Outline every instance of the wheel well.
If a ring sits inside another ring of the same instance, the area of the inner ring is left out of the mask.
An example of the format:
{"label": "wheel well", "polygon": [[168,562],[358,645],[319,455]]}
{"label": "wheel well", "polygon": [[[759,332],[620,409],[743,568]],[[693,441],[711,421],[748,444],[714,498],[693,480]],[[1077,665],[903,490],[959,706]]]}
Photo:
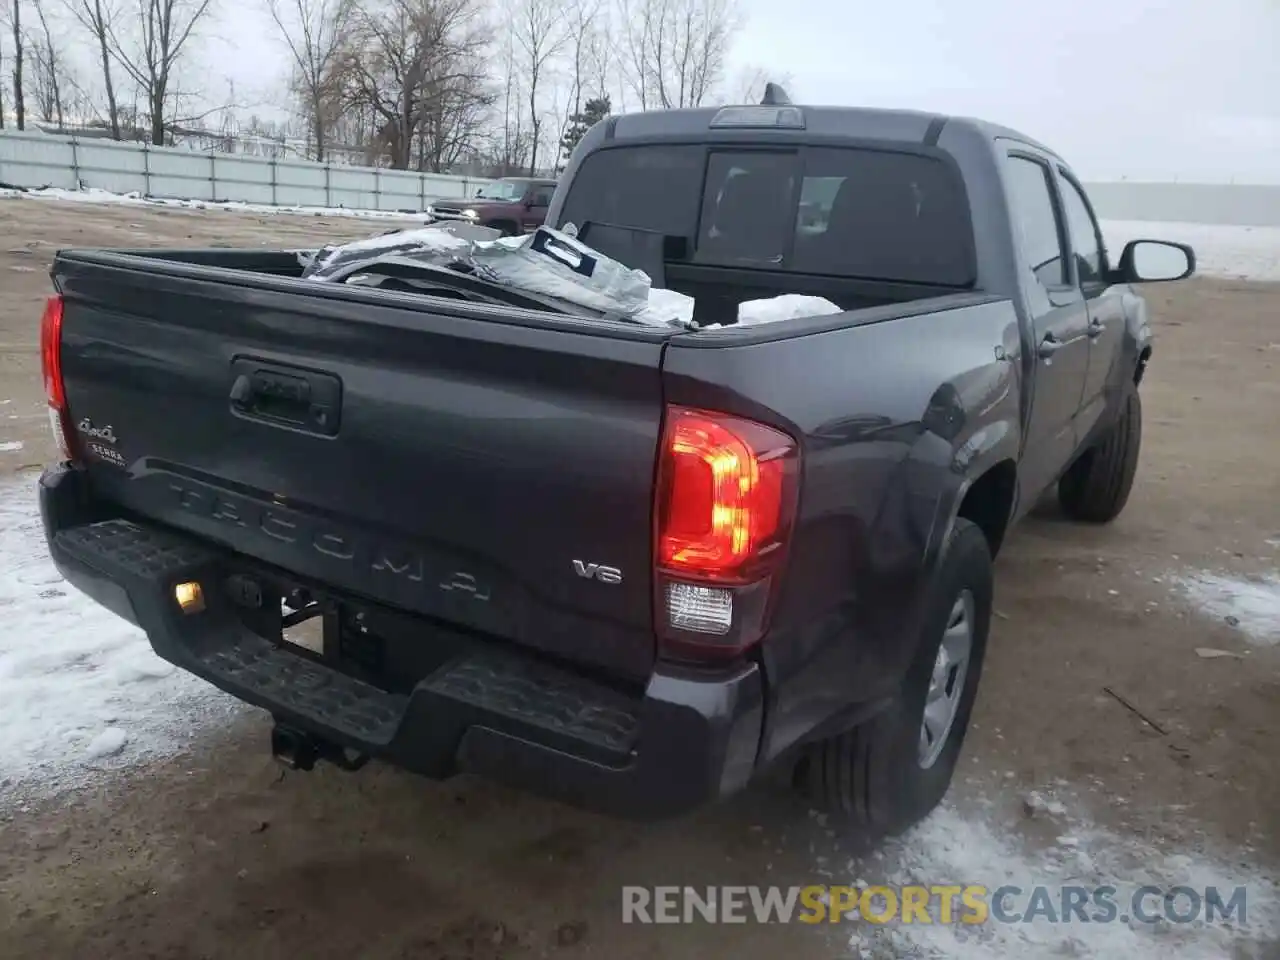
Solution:
{"label": "wheel well", "polygon": [[515,221],[500,219],[495,219],[486,222],[484,225],[493,229],[503,230],[508,229],[513,233],[518,232]]}
{"label": "wheel well", "polygon": [[1143,378],[1147,364],[1152,354],[1152,348],[1149,345],[1142,350],[1137,363],[1134,374],[1134,381],[1135,385],[1140,384]]}
{"label": "wheel well", "polygon": [[1015,496],[1017,471],[1014,462],[1007,460],[996,464],[974,482],[967,491],[957,514],[977,525],[986,538],[992,557],[996,556],[1002,543],[1009,521]]}

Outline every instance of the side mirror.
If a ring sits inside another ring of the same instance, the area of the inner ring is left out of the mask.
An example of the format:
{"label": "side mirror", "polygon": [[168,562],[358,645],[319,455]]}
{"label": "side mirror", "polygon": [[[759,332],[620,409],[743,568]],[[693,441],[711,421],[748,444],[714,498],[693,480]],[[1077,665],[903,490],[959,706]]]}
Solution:
{"label": "side mirror", "polygon": [[1189,277],[1195,272],[1196,262],[1194,250],[1189,245],[1166,241],[1140,239],[1129,242],[1124,248],[1118,266],[1120,282],[1137,283],[1177,281]]}
{"label": "side mirror", "polygon": [[534,205],[534,200],[532,194],[524,198],[523,202],[523,206],[526,210],[531,209]]}

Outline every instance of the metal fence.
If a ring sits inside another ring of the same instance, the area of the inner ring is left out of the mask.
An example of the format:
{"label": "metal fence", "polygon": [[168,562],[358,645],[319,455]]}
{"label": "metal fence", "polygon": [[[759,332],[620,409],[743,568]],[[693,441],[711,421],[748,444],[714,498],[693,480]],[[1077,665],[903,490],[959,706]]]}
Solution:
{"label": "metal fence", "polygon": [[236,201],[256,204],[418,212],[435,199],[472,195],[489,180],[297,160],[279,160],[145,145],[26,132],[0,131],[0,184],[27,188],[100,189],[114,193],[138,193],[148,197],[219,201]]}

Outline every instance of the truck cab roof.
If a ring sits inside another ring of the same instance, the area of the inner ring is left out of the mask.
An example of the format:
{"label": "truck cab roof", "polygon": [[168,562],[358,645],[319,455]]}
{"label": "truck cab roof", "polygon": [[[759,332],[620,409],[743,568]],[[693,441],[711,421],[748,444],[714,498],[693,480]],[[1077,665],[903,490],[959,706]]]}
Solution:
{"label": "truck cab roof", "polygon": [[[796,131],[807,139],[824,138],[910,142],[935,144],[944,126],[952,125],[970,130],[991,140],[1004,139],[1016,140],[1055,156],[1056,152],[1020,131],[981,119],[914,110],[862,107],[789,105],[782,108],[796,111],[803,119],[804,126]],[[729,133],[734,127],[717,128],[712,124],[724,110],[742,107],[667,110],[618,115],[602,123],[604,140],[641,140],[674,137],[707,136],[708,132]],[[786,128],[755,126],[736,130],[751,130],[757,137],[768,131],[774,133],[783,132]]]}

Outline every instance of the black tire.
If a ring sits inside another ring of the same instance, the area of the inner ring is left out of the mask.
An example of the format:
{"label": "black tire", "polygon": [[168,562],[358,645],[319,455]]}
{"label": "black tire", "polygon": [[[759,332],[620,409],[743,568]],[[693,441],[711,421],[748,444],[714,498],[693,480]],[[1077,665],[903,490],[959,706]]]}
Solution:
{"label": "black tire", "polygon": [[1123,510],[1131,493],[1139,457],[1142,433],[1142,410],[1140,396],[1135,386],[1129,385],[1120,413],[1116,421],[1099,442],[1083,453],[1061,478],[1058,485],[1059,501],[1065,513],[1074,520],[1095,523],[1106,523],[1115,519]]}
{"label": "black tire", "polygon": [[[993,592],[992,563],[987,541],[976,524],[957,518],[943,558],[928,590],[916,653],[893,704],[859,727],[813,744],[798,766],[799,783],[810,802],[855,829],[877,836],[898,834],[927,816],[941,801],[949,787],[968,727],[981,674],[990,622]],[[954,609],[966,590],[972,601],[972,625],[970,654],[951,725],[934,760],[925,767],[920,746],[925,703],[935,662]]]}
{"label": "black tire", "polygon": [[502,237],[511,237],[517,234],[516,225],[508,221],[495,221],[484,225],[488,227],[499,231]]}

